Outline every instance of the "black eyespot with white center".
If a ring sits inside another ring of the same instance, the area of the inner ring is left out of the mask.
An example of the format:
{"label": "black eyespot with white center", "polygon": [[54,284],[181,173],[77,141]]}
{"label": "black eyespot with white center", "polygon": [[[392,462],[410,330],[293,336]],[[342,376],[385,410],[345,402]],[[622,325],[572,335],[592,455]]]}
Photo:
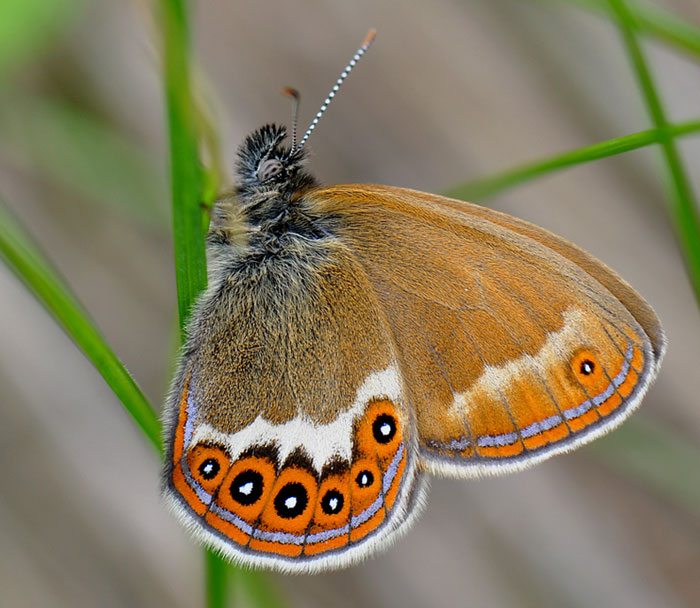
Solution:
{"label": "black eyespot with white center", "polygon": [[303,513],[308,503],[308,494],[306,489],[301,483],[295,482],[285,484],[274,499],[274,506],[277,513],[280,517],[287,519],[295,518]]}
{"label": "black eyespot with white center", "polygon": [[212,458],[206,458],[199,466],[199,475],[206,480],[210,480],[216,477],[219,472],[221,467],[219,463],[216,459]]}
{"label": "black eyespot with white center", "polygon": [[395,436],[397,429],[396,421],[393,417],[387,414],[380,414],[375,420],[372,426],[373,435],[376,441],[381,444],[389,443]]}
{"label": "black eyespot with white center", "polygon": [[342,510],[344,503],[344,497],[338,490],[330,490],[326,492],[321,501],[321,507],[324,513],[331,515],[338,514]]}
{"label": "black eyespot with white center", "polygon": [[360,488],[366,488],[371,486],[374,482],[374,476],[372,472],[368,470],[363,470],[358,473],[355,480],[357,484]]}
{"label": "black eyespot with white center", "polygon": [[582,361],[580,366],[580,370],[581,374],[586,375],[592,375],[595,370],[595,365],[593,361],[587,359]]}
{"label": "black eyespot with white center", "polygon": [[230,486],[230,493],[232,498],[240,504],[246,506],[251,505],[258,501],[262,495],[264,487],[263,477],[259,472],[251,470],[245,470],[236,476]]}

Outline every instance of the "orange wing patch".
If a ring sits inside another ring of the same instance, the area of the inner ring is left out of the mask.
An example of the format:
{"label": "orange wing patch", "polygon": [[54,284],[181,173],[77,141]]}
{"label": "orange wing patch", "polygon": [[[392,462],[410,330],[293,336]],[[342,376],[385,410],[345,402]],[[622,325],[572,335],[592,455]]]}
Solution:
{"label": "orange wing patch", "polygon": [[251,455],[241,457],[232,465],[226,478],[223,483],[210,512],[206,516],[207,523],[233,542],[244,547],[251,541],[253,531],[267,503],[277,476],[276,463],[269,457]]}
{"label": "orange wing patch", "polygon": [[174,442],[172,484],[180,500],[205,528],[234,549],[248,553],[305,560],[316,557],[364,540],[388,521],[399,492],[407,461],[405,433],[397,408],[391,401],[383,399],[370,402],[362,418],[355,423],[352,462],[332,461],[319,476],[301,453],[279,466],[274,446],[245,452],[232,463],[226,448],[215,443],[198,442],[191,446],[195,412],[186,383],[181,402]]}
{"label": "orange wing patch", "polygon": [[304,555],[315,555],[345,546],[350,541],[351,495],[351,477],[349,467],[345,464],[331,468],[322,478],[319,488],[314,516],[308,531],[304,548]]}
{"label": "orange wing patch", "polygon": [[[507,432],[482,434],[476,436],[477,452],[484,457],[506,457],[557,442],[574,433],[581,431],[613,413],[633,390],[638,378],[631,366],[634,355],[640,353],[639,349],[630,345],[614,376],[610,377],[596,356],[589,351],[572,362],[572,376],[577,377],[578,387],[569,379],[557,377],[550,384],[555,392],[562,393],[564,406],[556,413],[537,418],[535,409],[529,407],[530,393],[525,393],[520,402],[513,401],[509,408],[520,416],[514,416],[515,422]],[[550,398],[536,404],[541,409],[555,403]],[[528,389],[520,389],[521,394]]]}
{"label": "orange wing patch", "polygon": [[[357,543],[378,529],[388,519],[403,477],[406,461],[406,452],[403,427],[395,405],[390,400],[381,399],[370,403],[364,416],[356,425],[353,446],[353,461],[347,473],[335,481],[337,489],[319,493],[320,506],[314,518],[315,532],[309,536],[305,554],[316,554],[333,550],[348,543]],[[324,512],[324,502],[336,497],[340,487],[347,488],[349,492],[349,503],[344,526],[323,525],[329,512]]]}
{"label": "orange wing patch", "polygon": [[223,448],[211,445],[198,445],[191,449],[187,449],[192,437],[196,413],[190,398],[189,377],[185,383],[181,399],[173,445],[172,465],[172,485],[189,509],[201,518],[208,511],[214,493],[230,468],[230,458]]}
{"label": "orange wing patch", "polygon": [[[561,331],[550,335],[546,343],[537,355],[524,357],[499,368],[488,368],[481,377],[468,391],[454,396],[454,403],[449,412],[453,417],[460,416],[466,428],[466,433],[449,441],[432,439],[424,442],[424,447],[438,457],[459,457],[476,463],[528,457],[539,450],[545,452],[579,438],[604,424],[628,403],[644,374],[645,351],[632,331],[615,327],[602,320],[594,319],[582,311],[573,310],[564,315],[567,321]],[[474,447],[472,454],[467,455],[469,447]],[[580,344],[596,344],[592,348]]]}

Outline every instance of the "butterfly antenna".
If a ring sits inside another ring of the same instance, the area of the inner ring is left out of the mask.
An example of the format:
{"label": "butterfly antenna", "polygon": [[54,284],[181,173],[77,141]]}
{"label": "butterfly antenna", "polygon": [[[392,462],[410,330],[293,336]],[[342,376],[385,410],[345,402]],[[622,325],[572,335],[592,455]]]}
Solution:
{"label": "butterfly antenna", "polygon": [[293,112],[292,135],[292,150],[296,150],[297,134],[298,115],[300,100],[300,94],[296,89],[289,87],[285,87],[281,90],[283,94],[293,99]]}
{"label": "butterfly antenna", "polygon": [[300,150],[305,144],[315,127],[335,96],[342,84],[359,60],[371,46],[376,34],[376,30],[370,30],[362,44],[343,71],[320,108],[303,137],[296,150]]}

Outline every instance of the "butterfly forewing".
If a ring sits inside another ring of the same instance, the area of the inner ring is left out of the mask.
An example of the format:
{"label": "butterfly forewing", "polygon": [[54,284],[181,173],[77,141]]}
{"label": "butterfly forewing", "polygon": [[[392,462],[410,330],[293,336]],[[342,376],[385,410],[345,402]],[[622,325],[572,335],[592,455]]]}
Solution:
{"label": "butterfly forewing", "polygon": [[309,208],[338,218],[339,234],[362,265],[391,328],[400,368],[415,415],[422,463],[428,470],[461,476],[515,470],[589,440],[615,426],[635,408],[656,372],[664,346],[663,334],[653,310],[611,270],[581,250],[546,231],[504,215],[458,201],[396,188],[361,185],[317,189],[307,196]]}

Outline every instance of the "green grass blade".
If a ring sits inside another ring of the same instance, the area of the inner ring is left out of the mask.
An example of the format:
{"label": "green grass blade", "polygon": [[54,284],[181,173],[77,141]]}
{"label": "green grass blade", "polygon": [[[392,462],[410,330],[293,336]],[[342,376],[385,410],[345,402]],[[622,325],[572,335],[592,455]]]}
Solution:
{"label": "green grass blade", "polygon": [[[181,338],[185,338],[185,329],[189,313],[197,297],[206,287],[207,280],[204,235],[205,217],[203,213],[203,198],[204,174],[198,157],[197,116],[190,85],[189,36],[186,0],[161,0],[161,12],[164,42],[165,82],[170,148],[170,157],[175,265]],[[205,594],[207,608],[224,608],[227,602],[229,565],[213,552],[205,550]]]}
{"label": "green grass blade", "polygon": [[183,332],[190,309],[199,293],[206,287],[206,265],[203,228],[204,222],[202,201],[203,174],[199,160],[195,109],[190,89],[189,40],[186,11],[186,2],[182,0],[161,0],[165,50],[165,83],[170,144],[171,195],[172,199],[175,260],[180,325]]}
{"label": "green grass blade", "polygon": [[641,32],[653,35],[659,39],[674,46],[679,49],[700,57],[700,28],[656,6],[640,3],[628,3],[628,9],[632,14],[636,28]]}
{"label": "green grass blade", "polygon": [[215,608],[227,606],[228,601],[228,593],[230,569],[228,564],[223,560],[214,552],[210,550],[205,550],[205,576],[206,598],[206,606],[209,608]]}
{"label": "green grass blade", "polygon": [[33,242],[24,232],[4,204],[0,202],[0,255],[17,276],[23,281],[95,366],[148,439],[157,449],[161,450],[160,426],[159,419],[136,383],[111,349],[83,308]]}
{"label": "green grass blade", "polygon": [[[689,278],[699,304],[700,304],[700,216],[690,183],[686,173],[675,141],[669,132],[660,143],[670,179],[670,213],[678,241],[683,254]],[[615,15],[625,48],[630,59],[649,113],[655,127],[660,130],[668,130],[669,124],[664,108],[646,60],[638,42],[634,26],[635,21],[624,0],[609,0],[609,4]]]}
{"label": "green grass blade", "polygon": [[254,570],[245,571],[246,579],[245,594],[250,603],[258,608],[279,608],[287,605],[280,593],[276,586],[270,584],[269,578],[265,573]]}
{"label": "green grass blade", "polygon": [[[696,57],[700,57],[700,27],[692,24],[659,7],[644,3],[627,1],[627,10],[632,19],[631,24],[638,32],[653,36],[659,40]],[[565,0],[566,2],[609,15],[612,13],[608,0]]]}
{"label": "green grass blade", "polygon": [[526,182],[562,169],[605,158],[665,141],[670,137],[687,135],[700,132],[700,120],[693,120],[673,125],[667,125],[662,128],[640,132],[594,144],[549,157],[480,179],[475,180],[449,190],[446,194],[456,198],[476,201],[501,192]]}

